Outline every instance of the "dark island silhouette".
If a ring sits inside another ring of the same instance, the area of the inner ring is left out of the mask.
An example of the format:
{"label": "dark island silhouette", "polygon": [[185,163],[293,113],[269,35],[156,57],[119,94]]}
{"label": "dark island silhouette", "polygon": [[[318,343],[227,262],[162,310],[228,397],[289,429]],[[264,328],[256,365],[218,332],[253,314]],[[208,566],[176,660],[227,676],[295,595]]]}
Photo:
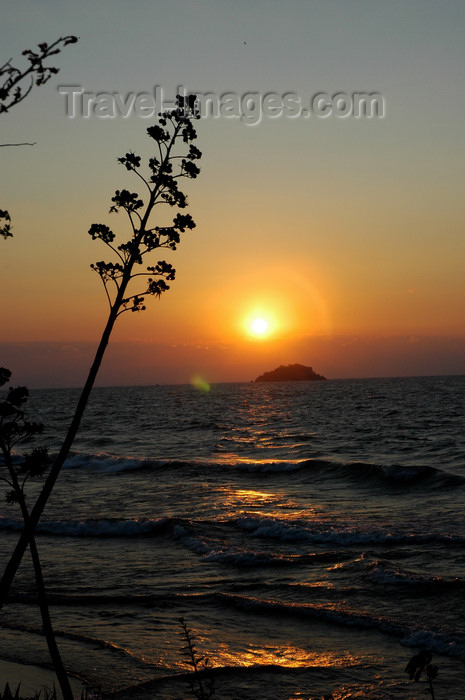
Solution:
{"label": "dark island silhouette", "polygon": [[312,367],[308,367],[300,364],[294,364],[285,366],[282,365],[272,371],[266,372],[255,379],[255,382],[266,382],[289,381],[302,381],[325,380],[327,378],[319,374],[315,373]]}

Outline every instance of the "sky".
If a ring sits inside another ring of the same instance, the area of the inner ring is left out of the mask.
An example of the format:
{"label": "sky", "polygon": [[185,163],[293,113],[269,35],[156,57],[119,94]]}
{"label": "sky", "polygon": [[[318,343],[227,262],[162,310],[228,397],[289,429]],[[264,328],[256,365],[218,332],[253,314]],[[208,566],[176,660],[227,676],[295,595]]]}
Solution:
{"label": "sky", "polygon": [[[148,160],[152,153],[146,130],[154,115],[114,109],[114,116],[102,115],[91,100],[98,94],[116,95],[123,102],[137,95],[162,95],[169,102],[181,86],[190,92],[213,95],[219,104],[243,105],[242,115],[225,110],[196,122],[197,145],[203,153],[200,178],[188,182],[189,208],[197,227],[185,234],[177,251],[166,257],[177,268],[176,280],[160,300],[150,300],[144,313],[123,315],[117,324],[97,383],[109,385],[233,381],[247,381],[281,364],[300,362],[331,378],[465,373],[464,179],[465,47],[465,3],[453,0],[300,0],[135,0],[32,1],[4,0],[0,9],[1,62],[12,58],[21,65],[21,51],[69,34],[81,37],[52,60],[61,71],[1,119],[1,143],[36,142],[34,146],[1,149],[1,207],[12,214],[14,238],[0,241],[0,364],[11,368],[15,382],[35,387],[82,386],[107,316],[106,299],[98,277],[89,266],[107,254],[87,233],[91,223],[116,224],[108,212],[115,189],[139,190],[135,178],[116,161],[130,149]],[[376,94],[380,107],[375,115],[354,114],[355,94]],[[67,111],[67,85],[90,94],[90,109]],[[283,107],[266,113],[266,95]],[[254,333],[251,324],[261,318],[263,333]]]}

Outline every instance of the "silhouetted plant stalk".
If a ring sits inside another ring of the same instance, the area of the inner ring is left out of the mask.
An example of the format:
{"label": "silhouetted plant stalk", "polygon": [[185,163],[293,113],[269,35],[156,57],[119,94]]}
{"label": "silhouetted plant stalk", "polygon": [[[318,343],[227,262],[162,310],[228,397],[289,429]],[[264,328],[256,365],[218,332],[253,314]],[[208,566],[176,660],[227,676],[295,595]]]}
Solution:
{"label": "silhouetted plant stalk", "polygon": [[0,210],[0,235],[4,238],[12,237],[13,235],[11,231],[11,218],[9,212],[6,210]]}
{"label": "silhouetted plant stalk", "polygon": [[[114,262],[101,261],[91,265],[102,280],[109,303],[109,315],[89,373],[65,438],[48,474],[43,487],[29,515],[29,527],[22,532],[16,547],[5,569],[0,585],[0,608],[4,603],[31,536],[40,518],[73,443],[98,372],[116,320],[124,312],[145,310],[144,297],[148,295],[159,296],[170,287],[166,282],[174,279],[175,271],[170,264],[161,259],[155,266],[141,267],[149,254],[158,249],[176,250],[182,233],[196,226],[190,215],[178,212],[170,226],[152,226],[151,217],[156,206],[163,203],[183,210],[187,204],[187,197],[179,188],[179,180],[196,178],[200,171],[195,161],[201,158],[201,153],[192,142],[198,137],[191,121],[197,117],[195,95],[178,96],[175,110],[160,114],[159,124],[148,128],[147,133],[156,143],[156,153],[148,162],[149,174],[145,177],[140,171],[140,157],[130,152],[117,160],[138,176],[148,190],[146,205],[138,195],[127,190],[117,190],[112,200],[111,212],[124,211],[129,219],[132,234],[127,241],[118,245],[113,230],[102,224],[92,224],[89,233],[93,239],[99,239],[111,250],[114,257]],[[183,143],[184,153],[177,153],[178,142]]]}
{"label": "silhouetted plant stalk", "polygon": [[[187,657],[186,662],[192,670],[193,674],[193,680],[189,680],[189,684],[193,695],[200,700],[208,700],[214,697],[214,683],[211,677],[205,678],[206,673],[210,670],[210,666],[208,657],[199,655],[195,644],[196,638],[185,622],[183,617],[179,620],[182,630],[181,635],[185,645],[181,648],[180,653]],[[207,681],[204,684],[203,680]]]}
{"label": "silhouetted plant stalk", "polygon": [[[30,93],[34,85],[38,86],[46,84],[51,77],[60,71],[54,66],[44,65],[44,61],[57,54],[65,47],[78,41],[78,37],[69,35],[58,39],[50,45],[45,42],[40,43],[35,51],[27,49],[22,52],[28,62],[27,67],[22,69],[12,64],[11,58],[0,67],[0,114],[6,114],[12,108],[24,100]],[[9,211],[0,209],[0,236],[6,239],[13,236]],[[35,143],[24,142],[0,144],[0,147],[6,147],[30,145],[35,145]]]}
{"label": "silhouetted plant stalk", "polygon": [[[0,480],[5,482],[11,490],[7,494],[7,502],[12,503],[17,502],[20,507],[25,530],[28,534],[31,555],[35,577],[38,601],[42,619],[43,630],[64,700],[73,700],[71,688],[56,642],[49,611],[41,565],[33,529],[31,527],[29,514],[26,503],[25,486],[30,477],[42,476],[47,468],[49,461],[46,448],[35,448],[31,454],[26,454],[22,460],[13,461],[12,451],[19,443],[30,440],[34,436],[42,431],[42,424],[28,420],[23,406],[28,399],[28,390],[24,387],[10,388],[4,401],[0,402],[0,447],[3,458],[3,466],[9,476],[0,476]],[[11,371],[0,367],[0,386],[8,382],[11,375]]]}
{"label": "silhouetted plant stalk", "polygon": [[61,49],[70,44],[76,43],[79,39],[75,36],[69,35],[58,39],[50,45],[45,42],[38,44],[38,50],[25,49],[22,54],[28,60],[28,65],[24,70],[13,65],[11,58],[0,67],[0,113],[5,113],[25,99],[32,89],[34,85],[39,86],[45,84],[53,75],[58,73],[59,69],[53,66],[47,66],[43,63],[53,55],[60,53]]}
{"label": "silhouetted plant stalk", "polygon": [[[24,489],[27,481],[30,477],[43,475],[48,465],[47,451],[42,448],[36,448],[31,455],[26,455],[21,463],[13,462],[12,451],[19,442],[30,439],[42,430],[42,425],[28,420],[22,407],[28,397],[28,391],[24,386],[9,390],[5,401],[0,402],[0,441],[3,463],[9,477],[0,477],[12,490],[6,495],[9,502],[18,502],[24,522],[24,531],[28,536],[44,633],[64,700],[72,700],[73,696],[67,675],[57,646],[49,612],[41,566],[32,524],[27,507]],[[35,85],[44,85],[60,69],[43,63],[52,56],[58,54],[66,45],[77,43],[78,37],[70,35],[58,39],[50,45],[44,42],[38,45],[38,51],[26,50],[22,52],[29,64],[24,70],[14,66],[11,59],[0,67],[0,114],[4,114],[24,100]],[[0,210],[0,236],[6,239],[12,236],[11,216],[7,210]],[[12,373],[5,368],[0,368],[0,387],[8,382]],[[35,145],[29,142],[0,144],[0,147]],[[3,697],[12,696],[7,683]],[[19,685],[14,696],[19,699]]]}
{"label": "silhouetted plant stalk", "polygon": [[412,657],[405,668],[405,672],[409,674],[409,679],[419,682],[423,671],[425,671],[429,687],[429,691],[432,697],[432,700],[435,700],[435,696],[434,692],[433,683],[438,674],[438,667],[431,663],[433,656],[428,650],[422,649],[418,654]]}

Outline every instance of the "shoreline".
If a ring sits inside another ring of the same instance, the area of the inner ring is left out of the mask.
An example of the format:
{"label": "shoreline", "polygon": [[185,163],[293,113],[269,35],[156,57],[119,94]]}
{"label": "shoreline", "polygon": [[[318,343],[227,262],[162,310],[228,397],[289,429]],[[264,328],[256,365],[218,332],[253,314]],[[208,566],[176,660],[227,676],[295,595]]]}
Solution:
{"label": "shoreline", "polygon": [[[0,692],[3,692],[6,683],[8,682],[13,695],[14,695],[19,684],[21,684],[20,695],[33,695],[45,686],[45,687],[53,691],[54,684],[57,689],[57,698],[61,698],[56,676],[53,670],[35,665],[11,661],[0,658]],[[77,678],[69,676],[71,686],[77,698],[81,698],[81,692],[85,691],[86,687],[85,683]]]}

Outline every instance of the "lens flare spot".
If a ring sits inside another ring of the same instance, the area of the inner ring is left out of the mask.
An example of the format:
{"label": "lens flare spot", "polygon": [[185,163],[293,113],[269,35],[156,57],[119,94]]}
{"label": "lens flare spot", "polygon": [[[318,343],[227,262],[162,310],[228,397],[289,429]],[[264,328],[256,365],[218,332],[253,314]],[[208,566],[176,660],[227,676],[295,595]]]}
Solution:
{"label": "lens flare spot", "polygon": [[191,382],[192,386],[204,393],[208,393],[210,390],[210,385],[204,378],[199,375],[194,375],[196,376],[192,377]]}

